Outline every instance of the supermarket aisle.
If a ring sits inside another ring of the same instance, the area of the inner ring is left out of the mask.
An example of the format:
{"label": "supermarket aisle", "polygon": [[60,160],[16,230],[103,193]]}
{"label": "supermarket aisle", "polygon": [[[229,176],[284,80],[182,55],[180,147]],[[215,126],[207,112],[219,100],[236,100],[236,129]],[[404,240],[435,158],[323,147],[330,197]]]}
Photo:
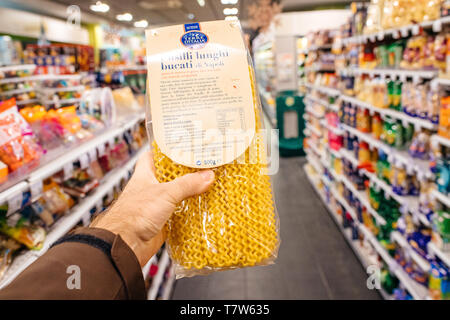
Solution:
{"label": "supermarket aisle", "polygon": [[256,267],[216,273],[211,275],[177,280],[172,299],[380,299],[379,293],[367,290],[365,272],[308,181],[302,167],[305,160],[301,158],[280,159],[280,170],[273,180],[278,211],[281,219],[281,246],[276,264],[264,267]]}

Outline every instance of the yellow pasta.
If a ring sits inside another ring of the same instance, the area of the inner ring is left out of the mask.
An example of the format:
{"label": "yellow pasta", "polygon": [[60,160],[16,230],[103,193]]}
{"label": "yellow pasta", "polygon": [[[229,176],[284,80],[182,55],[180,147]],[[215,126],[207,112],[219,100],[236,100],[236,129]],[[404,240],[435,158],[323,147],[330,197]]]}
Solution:
{"label": "yellow pasta", "polygon": [[[256,98],[252,71],[250,71],[252,79],[253,101],[256,118],[256,134],[250,146],[245,153],[245,163],[233,163],[214,168],[216,180],[210,191],[198,197],[193,197],[182,202],[178,207],[166,225],[168,236],[167,242],[171,257],[176,264],[186,271],[185,275],[196,274],[195,270],[217,270],[265,264],[276,256],[279,241],[277,232],[278,228],[269,176],[266,173],[265,148],[263,138],[260,132],[262,119]],[[162,153],[155,142],[153,142],[153,151],[157,177],[160,182],[171,181],[177,177],[199,170],[175,163]],[[250,157],[254,157],[250,162]]]}

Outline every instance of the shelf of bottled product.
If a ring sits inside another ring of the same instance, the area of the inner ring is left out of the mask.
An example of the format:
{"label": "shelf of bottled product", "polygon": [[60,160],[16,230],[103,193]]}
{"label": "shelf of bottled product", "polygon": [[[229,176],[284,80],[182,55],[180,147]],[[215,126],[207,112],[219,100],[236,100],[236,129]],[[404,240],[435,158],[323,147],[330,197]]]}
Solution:
{"label": "shelf of bottled product", "polygon": [[436,32],[442,31],[442,26],[450,23],[450,17],[446,16],[435,20],[422,22],[416,24],[412,24],[401,27],[387,29],[376,33],[361,35],[354,36],[342,39],[342,44],[360,44],[365,43],[369,41],[374,42],[377,40],[381,41],[387,36],[391,36],[394,38],[407,37],[411,35],[415,35],[419,34],[421,28],[427,29],[432,28]]}
{"label": "shelf of bottled product", "polygon": [[388,116],[400,120],[404,123],[410,123],[419,128],[423,128],[431,130],[437,131],[438,125],[431,122],[431,121],[411,116],[410,116],[403,112],[387,108],[381,108],[374,106],[371,104],[363,101],[356,98],[345,95],[340,95],[340,99],[351,104],[368,110],[372,112],[372,113],[376,112],[383,116]]}
{"label": "shelf of bottled product", "polygon": [[341,122],[341,127],[352,135],[358,137],[358,139],[363,140],[371,146],[377,149],[383,150],[388,156],[389,161],[397,163],[404,166],[410,172],[417,172],[419,177],[432,178],[432,173],[429,168],[429,164],[428,161],[415,158],[411,157],[406,151],[400,151],[394,148],[375,138],[371,135],[367,133],[362,132],[357,129],[342,123]]}
{"label": "shelf of bottled product", "polygon": [[374,69],[360,68],[353,67],[351,68],[345,68],[338,70],[338,73],[345,76],[367,74],[365,75],[373,76],[388,77],[393,79],[397,78],[403,80],[410,78],[417,80],[424,79],[433,79],[438,75],[438,71],[432,70],[413,70],[405,69],[383,68],[372,68]]}
{"label": "shelf of bottled product", "polygon": [[30,190],[33,197],[37,195],[32,193],[41,192],[42,181],[57,172],[70,166],[73,162],[78,161],[83,157],[85,157],[98,150],[104,149],[104,145],[122,134],[146,118],[144,112],[123,117],[117,123],[109,128],[95,135],[95,137],[79,145],[75,146],[64,147],[47,153],[41,160],[41,165],[37,168],[29,173],[20,175],[12,186],[0,192],[0,204],[7,203],[19,196],[26,190]]}
{"label": "shelf of bottled product", "polygon": [[140,155],[148,149],[148,147],[142,148],[123,165],[113,170],[107,174],[103,178],[100,184],[95,190],[55,223],[47,235],[42,248],[35,251],[27,251],[14,259],[0,283],[0,289],[7,285],[32,263],[39,257],[43,255],[50,247],[53,243],[70,231],[83,217],[87,213],[93,208],[100,204],[105,196],[113,192],[114,188],[118,187],[123,179],[127,179]]}
{"label": "shelf of bottled product", "polygon": [[[424,300],[428,298],[428,291],[426,287],[416,282],[408,276],[408,275],[387,251],[376,238],[363,224],[359,223],[357,219],[354,219],[355,224],[357,225],[358,229],[365,237],[387,265],[392,273],[397,277],[402,284],[416,300]],[[345,231],[341,225],[334,210],[329,206],[314,180],[311,179],[309,171],[305,169],[306,172],[314,188],[328,209],[330,213],[339,226],[339,228],[353,249],[355,250],[355,241],[351,240],[351,238]],[[348,211],[352,218],[356,216],[353,209],[336,191],[332,191],[333,195],[337,201],[343,205],[346,211]],[[364,260],[360,259],[363,265],[365,265]],[[355,254],[359,257],[358,253]]]}
{"label": "shelf of bottled product", "polygon": [[[426,287],[419,284],[409,277],[405,271],[401,267],[389,254],[387,251],[370,231],[356,219],[354,221],[360,231],[380,256],[392,272],[415,299],[422,300],[428,299],[428,291]],[[308,178],[316,192],[319,196],[333,218],[349,244],[365,268],[373,263],[368,263],[370,260],[358,244],[357,241],[352,239],[348,231],[343,228],[337,214],[330,205],[329,205],[324,196],[317,186],[318,178],[312,176],[312,175],[307,168],[308,163],[304,168],[304,169]],[[355,215],[352,207],[335,191],[331,188],[333,195],[338,202],[342,204],[352,217]],[[383,297],[390,299],[391,297],[385,292],[379,292]]]}
{"label": "shelf of bottled product", "polygon": [[158,264],[158,270],[153,280],[150,288],[148,292],[148,300],[155,300],[157,296],[160,287],[163,282],[166,270],[170,263],[170,258],[167,249],[164,249],[163,253],[160,260]]}

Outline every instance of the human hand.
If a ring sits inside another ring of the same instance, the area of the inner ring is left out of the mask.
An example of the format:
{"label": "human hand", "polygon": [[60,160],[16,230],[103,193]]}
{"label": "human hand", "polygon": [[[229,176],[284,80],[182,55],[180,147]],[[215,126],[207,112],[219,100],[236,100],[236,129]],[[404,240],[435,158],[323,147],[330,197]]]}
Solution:
{"label": "human hand", "polygon": [[167,183],[159,183],[155,175],[155,169],[151,152],[146,152],[138,159],[134,173],[116,202],[102,215],[97,218],[90,226],[105,229],[119,235],[135,253],[141,266],[145,265],[148,261],[159,249],[165,240],[165,236],[162,229],[166,222],[174,211],[178,203],[185,199],[205,192],[211,187],[214,181],[214,173],[211,169],[185,175]]}

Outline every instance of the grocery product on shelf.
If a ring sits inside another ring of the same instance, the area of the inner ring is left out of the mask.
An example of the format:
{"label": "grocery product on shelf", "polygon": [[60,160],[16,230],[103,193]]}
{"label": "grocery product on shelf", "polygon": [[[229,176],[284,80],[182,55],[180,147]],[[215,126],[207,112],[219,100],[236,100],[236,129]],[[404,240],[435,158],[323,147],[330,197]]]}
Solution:
{"label": "grocery product on shelf", "polygon": [[[71,164],[70,168],[66,166],[45,179],[42,183],[42,193],[37,197],[31,197],[30,191],[19,194],[20,204],[12,208],[15,203],[10,202],[0,203],[0,233],[10,237],[24,246],[19,251],[17,247],[8,258],[14,263],[14,257],[27,254],[27,249],[40,250],[48,249],[46,234],[55,241],[53,234],[62,225],[55,222],[72,216],[85,201],[89,201],[89,197],[96,194],[96,190],[101,187],[115,171],[120,171],[122,166],[130,162],[133,155],[135,161],[135,154],[143,147],[146,135],[144,127],[140,126],[126,130],[116,138],[107,142],[105,147],[89,153],[89,156],[83,157]],[[109,205],[117,195],[119,190],[124,187],[124,180],[120,179],[120,189],[115,188],[109,193],[110,197],[106,196],[102,197],[104,206]],[[104,209],[95,202],[92,206],[97,206],[96,210],[76,213],[80,216],[77,221],[73,221],[73,226],[81,218],[80,214],[89,214],[94,216]],[[3,275],[8,276],[8,271]],[[1,250],[5,250],[3,245]]]}

